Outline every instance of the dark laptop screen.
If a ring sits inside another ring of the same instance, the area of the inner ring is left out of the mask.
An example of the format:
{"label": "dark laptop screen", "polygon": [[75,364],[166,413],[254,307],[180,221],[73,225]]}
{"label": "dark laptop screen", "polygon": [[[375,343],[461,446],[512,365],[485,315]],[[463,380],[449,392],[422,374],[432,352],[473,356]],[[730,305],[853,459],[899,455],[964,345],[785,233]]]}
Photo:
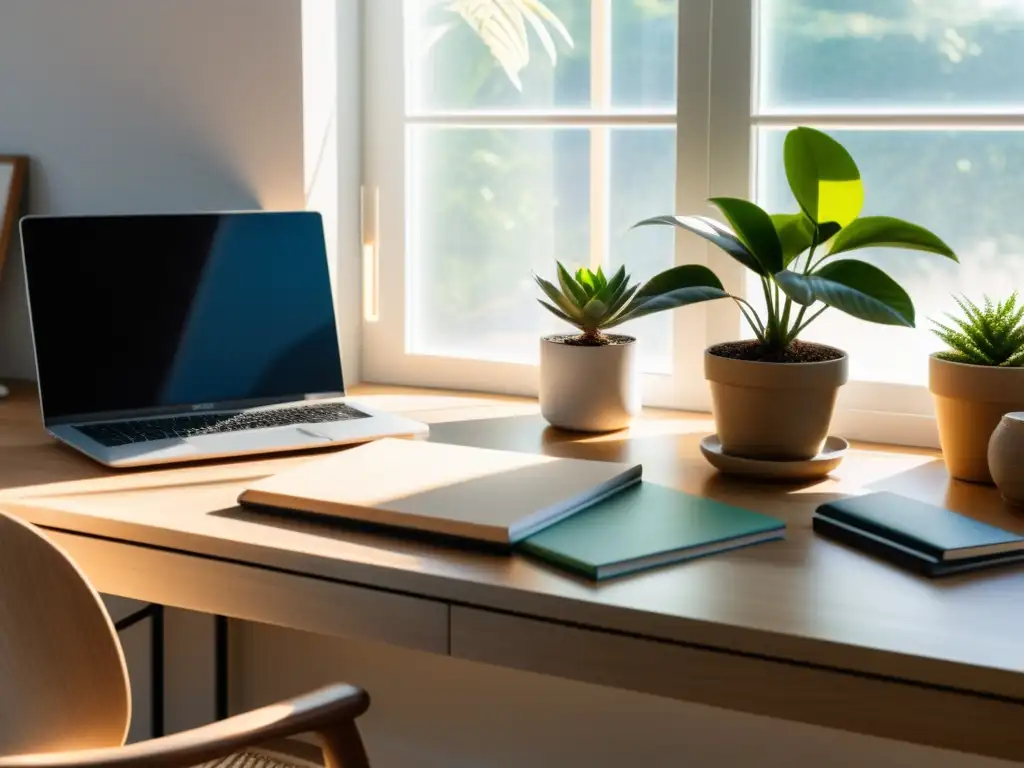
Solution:
{"label": "dark laptop screen", "polygon": [[342,392],[343,382],[321,216],[311,212],[275,213],[251,213],[92,217],[26,218],[21,224],[33,333],[44,412],[48,419],[84,414],[255,399],[278,399],[310,393]]}

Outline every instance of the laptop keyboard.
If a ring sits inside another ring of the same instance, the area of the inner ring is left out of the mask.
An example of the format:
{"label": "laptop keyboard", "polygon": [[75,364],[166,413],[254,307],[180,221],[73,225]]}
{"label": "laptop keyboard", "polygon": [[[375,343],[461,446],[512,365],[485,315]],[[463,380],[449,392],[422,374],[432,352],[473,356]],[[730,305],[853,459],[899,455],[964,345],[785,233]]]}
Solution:
{"label": "laptop keyboard", "polygon": [[365,418],[370,416],[348,405],[339,403],[322,404],[258,411],[227,412],[212,414],[191,414],[182,416],[80,425],[75,428],[103,445],[112,447],[134,443],[173,438],[183,438],[209,434],[241,431],[290,425],[339,422]]}

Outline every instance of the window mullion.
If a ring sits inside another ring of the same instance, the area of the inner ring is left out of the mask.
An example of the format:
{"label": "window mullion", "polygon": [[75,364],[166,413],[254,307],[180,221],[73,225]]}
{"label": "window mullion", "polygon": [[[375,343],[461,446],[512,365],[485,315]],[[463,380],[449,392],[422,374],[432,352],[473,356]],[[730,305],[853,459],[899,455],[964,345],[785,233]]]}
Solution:
{"label": "window mullion", "polygon": [[444,125],[461,127],[482,126],[504,127],[561,125],[580,126],[606,125],[610,126],[657,125],[674,126],[677,118],[676,111],[658,110],[617,109],[613,112],[609,110],[564,111],[557,109],[535,112],[529,111],[442,113],[427,113],[413,114],[406,117],[406,123],[416,125]]}
{"label": "window mullion", "polygon": [[[597,124],[590,129],[590,255],[590,269],[595,270],[607,262],[609,249],[608,229],[610,197],[610,128],[606,125]],[[611,104],[611,0],[591,0],[591,110],[603,113],[608,112]]]}
{"label": "window mullion", "polygon": [[[709,116],[712,0],[680,0],[678,7],[676,125],[676,189],[674,213],[697,214],[705,211],[708,186],[710,136]],[[708,302],[671,313],[673,336],[673,376],[669,378],[670,392],[662,400],[671,406],[700,410],[709,408],[708,390],[701,374],[701,367],[709,305],[717,302]],[[708,249],[703,240],[677,232],[674,264],[707,263]]]}
{"label": "window mullion", "polygon": [[802,125],[812,125],[831,130],[856,129],[903,130],[1019,130],[1024,127],[1024,114],[1012,112],[914,113],[894,111],[889,113],[875,112],[834,111],[817,113],[801,112],[787,113],[775,112],[755,115],[753,119],[754,125],[786,129]]}
{"label": "window mullion", "polygon": [[[745,0],[715,0],[711,31],[709,138],[709,196],[724,196],[750,199],[754,190],[753,180],[754,132],[751,119],[753,108],[755,78],[753,52],[755,46],[754,11],[757,5]],[[708,343],[713,344],[736,339],[741,332],[745,332],[738,309],[732,302],[713,302],[708,313]],[[719,276],[730,293],[742,296],[746,291],[747,272],[740,264],[717,249],[710,249],[708,263]]]}

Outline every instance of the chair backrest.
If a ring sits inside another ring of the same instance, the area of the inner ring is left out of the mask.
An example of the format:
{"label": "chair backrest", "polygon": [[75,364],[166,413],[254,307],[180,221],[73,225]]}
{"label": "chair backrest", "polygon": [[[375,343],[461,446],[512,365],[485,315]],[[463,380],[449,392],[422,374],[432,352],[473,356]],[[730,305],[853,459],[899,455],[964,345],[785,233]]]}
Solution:
{"label": "chair backrest", "polygon": [[130,693],[123,654],[115,630],[98,594],[66,554],[34,527],[0,513],[0,756],[120,745],[124,741],[130,717]]}

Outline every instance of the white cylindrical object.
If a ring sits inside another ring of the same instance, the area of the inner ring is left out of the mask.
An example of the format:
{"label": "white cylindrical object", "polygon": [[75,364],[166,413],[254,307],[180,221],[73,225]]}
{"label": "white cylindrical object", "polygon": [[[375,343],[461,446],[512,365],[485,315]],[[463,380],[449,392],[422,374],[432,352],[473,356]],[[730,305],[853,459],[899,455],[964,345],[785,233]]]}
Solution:
{"label": "white cylindrical object", "polygon": [[988,466],[992,477],[1004,500],[1015,506],[1024,507],[1024,412],[1012,412],[1004,415],[989,439],[987,454]]}
{"label": "white cylindrical object", "polygon": [[641,410],[641,388],[636,339],[625,336],[612,336],[613,343],[600,346],[587,346],[564,343],[564,337],[553,336],[541,338],[541,355],[539,397],[542,416],[554,426],[571,430],[590,432],[607,432],[625,428]]}

